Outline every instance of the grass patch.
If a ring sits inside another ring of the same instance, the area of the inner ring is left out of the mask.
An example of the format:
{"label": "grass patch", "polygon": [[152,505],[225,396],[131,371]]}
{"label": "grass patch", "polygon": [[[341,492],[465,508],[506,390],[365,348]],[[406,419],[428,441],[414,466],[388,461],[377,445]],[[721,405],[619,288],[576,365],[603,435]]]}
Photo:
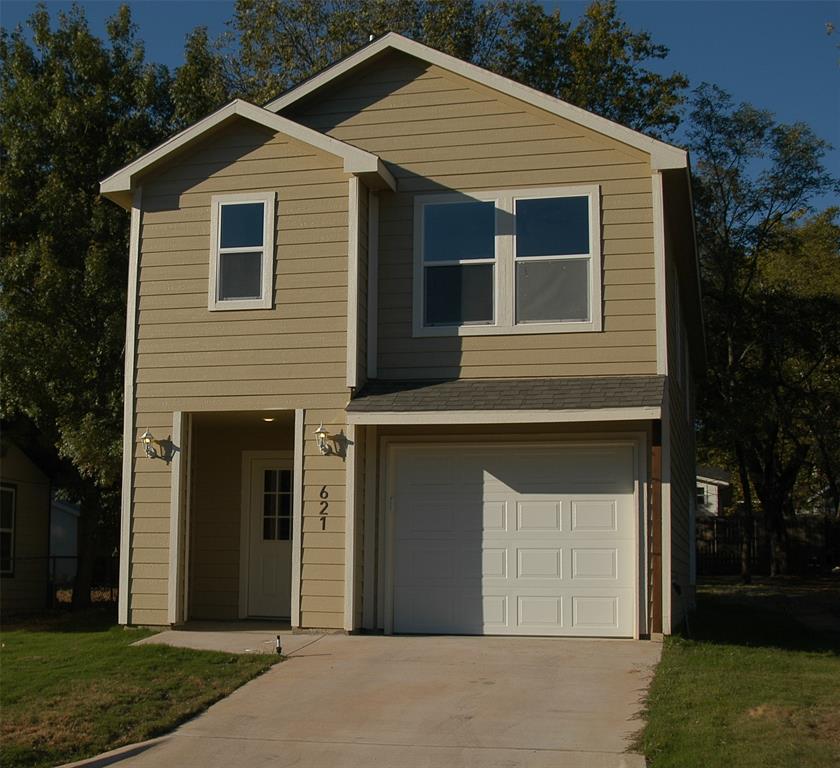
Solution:
{"label": "grass patch", "polygon": [[0,764],[5,768],[45,766],[81,759],[116,747],[161,735],[208,707],[275,663],[278,657],[269,655],[240,655],[157,646],[128,647],[154,631],[115,626],[112,612],[96,611],[79,617],[71,614],[31,620],[23,624],[4,627],[0,635]]}
{"label": "grass patch", "polygon": [[748,587],[719,583],[698,590],[698,609],[692,623],[693,637],[668,637],[648,696],[645,727],[635,748],[644,752],[652,768],[710,768],[716,766],[731,768],[819,768],[840,766],[840,637],[828,613],[821,616],[830,620],[814,623],[819,614],[815,607],[832,595],[835,601],[840,591],[836,585],[815,584],[813,590],[801,582],[774,584],[768,582]]}

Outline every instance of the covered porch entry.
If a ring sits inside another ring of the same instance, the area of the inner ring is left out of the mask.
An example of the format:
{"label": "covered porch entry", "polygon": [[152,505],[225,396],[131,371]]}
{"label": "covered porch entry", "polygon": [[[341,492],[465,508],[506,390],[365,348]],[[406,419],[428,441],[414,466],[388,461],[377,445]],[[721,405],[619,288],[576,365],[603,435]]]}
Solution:
{"label": "covered porch entry", "polygon": [[291,410],[278,411],[212,412],[182,414],[179,450],[173,460],[170,571],[170,624],[179,625],[186,622],[261,619],[288,623],[292,615],[294,574],[300,568],[293,555],[300,550],[294,510],[300,505],[300,456],[296,463],[296,412]]}

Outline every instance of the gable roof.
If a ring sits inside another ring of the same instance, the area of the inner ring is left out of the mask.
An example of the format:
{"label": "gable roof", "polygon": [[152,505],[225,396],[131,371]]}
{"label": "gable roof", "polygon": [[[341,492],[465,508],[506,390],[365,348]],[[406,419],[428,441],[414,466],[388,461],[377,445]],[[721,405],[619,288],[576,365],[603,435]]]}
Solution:
{"label": "gable roof", "polygon": [[392,32],[385,35],[317,74],[265,105],[266,111],[279,112],[368,61],[389,51],[398,51],[435,65],[605,135],[650,154],[652,167],[658,169],[688,168],[688,156],[686,151],[651,137],[502,76]]}
{"label": "gable roof", "polygon": [[100,191],[102,195],[125,208],[131,208],[132,188],[139,175],[149,171],[193,143],[238,118],[243,118],[285,134],[295,139],[343,159],[345,172],[361,176],[374,189],[388,187],[395,190],[396,183],[380,158],[373,154],[326,135],[245,101],[237,99],[167,140],[155,148],[100,182]]}
{"label": "gable roof", "polygon": [[721,468],[709,466],[696,465],[696,475],[697,479],[701,479],[727,485],[731,484],[731,476],[729,472]]}

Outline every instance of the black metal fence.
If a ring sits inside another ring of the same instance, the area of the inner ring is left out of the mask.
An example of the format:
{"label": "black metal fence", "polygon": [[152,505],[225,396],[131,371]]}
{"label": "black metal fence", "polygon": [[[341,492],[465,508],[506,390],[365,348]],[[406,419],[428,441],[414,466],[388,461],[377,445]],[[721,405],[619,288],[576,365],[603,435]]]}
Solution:
{"label": "black metal fence", "polygon": [[[48,607],[54,607],[72,602],[76,569],[78,558],[71,556],[48,556],[47,560],[48,574],[47,603]],[[118,557],[94,556],[91,584],[91,598],[93,602],[116,602],[117,596],[119,565]],[[72,569],[68,568],[72,564]]]}
{"label": "black metal fence", "polygon": [[[748,525],[740,518],[705,518],[696,520],[696,557],[698,575],[728,575],[740,573],[741,563],[741,546],[745,536],[749,547],[751,569],[755,574],[769,573],[770,561],[770,541],[762,520],[754,520]],[[815,516],[806,518],[802,517],[787,525],[788,549],[788,568],[791,573],[806,574],[828,573],[833,567],[840,565],[840,521]]]}

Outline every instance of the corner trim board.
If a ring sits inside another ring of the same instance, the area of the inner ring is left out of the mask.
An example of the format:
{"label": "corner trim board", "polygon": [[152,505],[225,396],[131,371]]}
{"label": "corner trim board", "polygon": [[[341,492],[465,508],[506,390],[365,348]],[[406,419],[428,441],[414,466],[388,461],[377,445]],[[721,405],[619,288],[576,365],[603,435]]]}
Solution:
{"label": "corner trim board", "polygon": [[135,446],[134,435],[134,382],[135,370],[139,248],[141,225],[142,188],[137,186],[132,195],[129,246],[129,265],[127,290],[126,335],[124,358],[124,406],[123,451],[120,527],[120,550],[118,598],[118,622],[123,625],[129,624],[129,594],[134,450]]}
{"label": "corner trim board", "polygon": [[377,548],[376,537],[378,498],[377,479],[378,443],[377,426],[366,427],[365,453],[364,536],[363,557],[363,609],[362,628],[370,630],[375,630],[375,584],[376,562],[375,556]]}
{"label": "corner trim board", "polygon": [[305,438],[304,434],[305,426],[305,410],[296,408],[295,413],[294,442],[293,484],[292,565],[291,588],[290,623],[292,627],[300,627],[301,562],[303,508],[303,463]]}
{"label": "corner trim board", "polygon": [[174,625],[180,622],[180,608],[182,603],[179,586],[182,563],[182,517],[183,513],[182,496],[182,458],[184,417],[180,410],[173,412],[171,441],[177,449],[170,462],[170,473],[169,556],[168,589],[168,624]]}
{"label": "corner trim board", "polygon": [[348,182],[348,285],[347,308],[347,365],[346,382],[348,387],[355,388],[358,384],[358,338],[359,316],[359,225],[360,181],[357,176],[350,176]]}
{"label": "corner trim board", "polygon": [[356,506],[356,454],[357,450],[355,425],[347,423],[347,451],[345,467],[345,542],[344,565],[344,629],[350,633],[354,628],[355,578],[355,528]]}
{"label": "corner trim board", "polygon": [[370,190],[368,209],[368,279],[367,302],[367,379],[376,379],[378,370],[378,269],[379,247],[379,194]]}

